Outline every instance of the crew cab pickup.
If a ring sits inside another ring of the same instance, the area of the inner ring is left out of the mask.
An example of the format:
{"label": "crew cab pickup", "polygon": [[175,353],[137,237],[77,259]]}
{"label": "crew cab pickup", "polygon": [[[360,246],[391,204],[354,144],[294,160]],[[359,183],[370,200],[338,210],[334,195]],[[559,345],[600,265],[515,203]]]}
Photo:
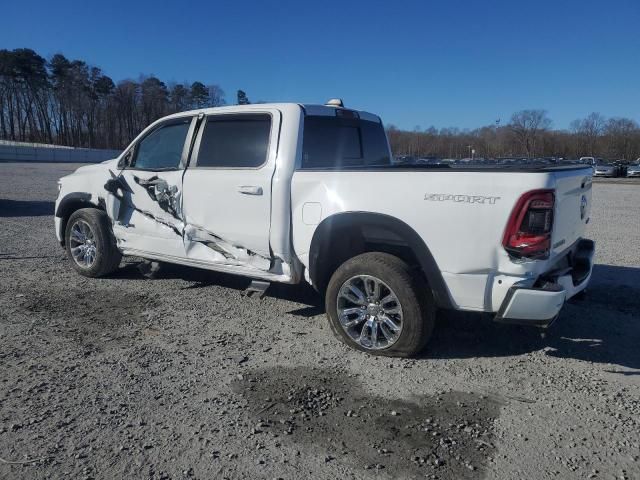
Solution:
{"label": "crew cab pickup", "polygon": [[308,282],[324,296],[327,315],[334,334],[351,347],[375,354],[405,356],[416,354],[427,344],[439,308],[492,313],[497,321],[547,327],[558,315],[565,301],[587,287],[591,275],[594,243],[583,238],[590,212],[592,173],[590,166],[459,167],[446,165],[394,165],[381,119],[370,113],[344,108],[338,100],[325,105],[265,104],[221,107],[180,113],[160,119],[145,129],[117,159],[84,167],[61,179],[55,209],[55,230],[76,271],[88,277],[103,277],[118,268],[122,255],[249,276],[256,284]]}

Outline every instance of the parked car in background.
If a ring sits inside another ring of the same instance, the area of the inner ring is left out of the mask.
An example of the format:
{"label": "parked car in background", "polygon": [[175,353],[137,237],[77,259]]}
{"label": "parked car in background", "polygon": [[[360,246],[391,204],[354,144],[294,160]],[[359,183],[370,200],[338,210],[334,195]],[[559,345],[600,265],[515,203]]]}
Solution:
{"label": "parked car in background", "polygon": [[640,157],[635,163],[631,164],[627,167],[627,171],[626,176],[629,177],[640,177]]}
{"label": "parked car in background", "polygon": [[618,174],[618,169],[617,165],[600,163],[595,166],[594,176],[609,177],[616,177]]}
{"label": "parked car in background", "polygon": [[593,166],[595,166],[597,162],[595,157],[580,157],[579,162],[579,163],[583,164],[587,164]]}

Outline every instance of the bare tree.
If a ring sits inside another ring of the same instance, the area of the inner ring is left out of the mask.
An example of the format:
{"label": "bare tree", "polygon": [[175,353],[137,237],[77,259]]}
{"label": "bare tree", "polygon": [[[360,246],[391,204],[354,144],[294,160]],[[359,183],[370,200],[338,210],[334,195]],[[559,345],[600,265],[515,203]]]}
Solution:
{"label": "bare tree", "polygon": [[592,156],[596,153],[598,141],[604,130],[606,119],[599,113],[593,112],[584,119],[574,120],[571,124],[570,128],[576,135],[577,139],[581,142],[580,146],[584,152]]}
{"label": "bare tree", "polygon": [[605,132],[607,144],[606,150],[608,156],[613,158],[631,160],[638,156],[640,145],[640,135],[638,135],[639,126],[635,121],[625,118],[613,118],[608,120],[605,127]]}
{"label": "bare tree", "polygon": [[[544,130],[538,125],[532,138],[530,129],[525,132],[528,136],[530,150],[526,148],[527,142],[515,135],[512,124],[505,127],[494,125],[483,127],[471,131],[448,128],[438,130],[431,128],[424,131],[411,131],[401,130],[394,126],[388,127],[387,134],[393,151],[397,156],[407,155],[423,157],[461,158],[469,155],[468,148],[471,144],[476,151],[476,157],[482,158],[511,157],[539,155],[549,157],[575,158],[588,155],[613,159],[622,159],[632,160],[640,157],[640,128],[636,122],[630,119],[620,118],[607,120],[599,114],[591,114],[587,117],[573,121],[569,130],[552,130],[548,128],[548,123],[543,120]],[[530,128],[530,124],[526,123],[525,127]]]}
{"label": "bare tree", "polygon": [[536,145],[540,139],[541,133],[548,129],[552,121],[548,118],[545,110],[523,110],[513,114],[510,122],[509,127],[515,139],[530,159],[536,151]]}
{"label": "bare tree", "polygon": [[225,104],[225,93],[220,86],[213,84],[207,86],[208,90],[208,95],[209,99],[208,106],[213,107],[221,106]]}

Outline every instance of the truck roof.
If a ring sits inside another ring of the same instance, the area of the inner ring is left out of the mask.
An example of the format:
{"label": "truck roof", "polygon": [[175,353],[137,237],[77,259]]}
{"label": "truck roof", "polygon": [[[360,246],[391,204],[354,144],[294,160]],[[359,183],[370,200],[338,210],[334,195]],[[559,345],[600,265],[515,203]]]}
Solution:
{"label": "truck roof", "polygon": [[267,108],[272,108],[285,111],[294,107],[303,109],[305,113],[311,115],[330,116],[334,116],[336,111],[340,109],[353,111],[357,112],[360,118],[366,120],[373,121],[381,123],[381,119],[377,115],[364,111],[330,105],[310,104],[306,104],[290,102],[281,102],[277,103],[257,103],[245,105],[229,105],[190,110],[173,114],[163,118],[175,118],[203,113],[206,114],[240,112],[255,112]]}

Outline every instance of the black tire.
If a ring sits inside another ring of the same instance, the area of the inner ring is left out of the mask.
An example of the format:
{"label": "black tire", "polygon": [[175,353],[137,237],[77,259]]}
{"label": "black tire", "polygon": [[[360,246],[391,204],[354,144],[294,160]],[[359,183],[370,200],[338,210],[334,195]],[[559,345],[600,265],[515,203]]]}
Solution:
{"label": "black tire", "polygon": [[[421,276],[414,272],[404,261],[392,255],[378,252],[372,252],[359,255],[348,260],[335,271],[330,280],[326,291],[325,304],[330,326],[335,336],[352,348],[376,355],[399,357],[414,356],[423,350],[430,338],[435,324],[436,310],[431,290]],[[361,275],[376,277],[387,285],[395,294],[403,311],[402,328],[396,341],[387,347],[379,349],[365,348],[353,339],[340,324],[338,313],[338,296],[342,287],[348,280]]]}
{"label": "black tire", "polygon": [[[71,261],[73,268],[80,274],[84,276],[95,278],[106,276],[116,270],[120,263],[122,257],[116,246],[115,240],[111,232],[109,219],[104,211],[92,208],[86,208],[75,211],[68,220],[65,231],[65,246],[68,256]],[[90,265],[80,265],[73,256],[72,251],[72,242],[71,235],[74,225],[79,224],[78,222],[83,222],[90,227],[93,237],[93,242],[95,246],[95,258]]]}

